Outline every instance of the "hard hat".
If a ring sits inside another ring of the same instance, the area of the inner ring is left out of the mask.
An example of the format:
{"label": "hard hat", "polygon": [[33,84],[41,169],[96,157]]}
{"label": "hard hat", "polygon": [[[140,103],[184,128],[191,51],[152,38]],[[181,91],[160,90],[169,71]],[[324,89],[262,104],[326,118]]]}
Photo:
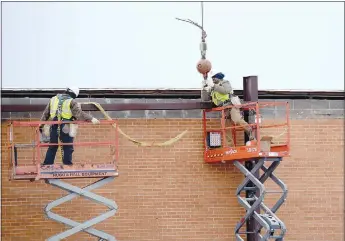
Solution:
{"label": "hard hat", "polygon": [[75,94],[77,98],[79,94],[79,88],[75,86],[71,86],[66,89],[69,90]]}
{"label": "hard hat", "polygon": [[226,76],[223,74],[224,73],[214,70],[212,70],[212,72],[211,70],[209,75],[212,79],[213,78],[217,75],[219,75],[215,78],[222,79]]}

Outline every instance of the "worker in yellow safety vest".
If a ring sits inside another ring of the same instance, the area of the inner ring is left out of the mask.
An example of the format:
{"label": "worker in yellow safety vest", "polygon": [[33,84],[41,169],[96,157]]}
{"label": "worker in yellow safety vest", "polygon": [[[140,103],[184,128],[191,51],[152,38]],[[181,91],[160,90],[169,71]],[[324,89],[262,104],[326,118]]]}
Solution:
{"label": "worker in yellow safety vest", "polygon": [[[209,75],[213,80],[203,80],[203,92],[205,92],[201,95],[203,101],[207,101],[211,99],[214,104],[218,107],[220,106],[233,105],[241,105],[241,102],[237,95],[235,96],[231,85],[229,81],[224,79],[225,75],[223,73],[212,70]],[[250,140],[254,140],[255,138],[252,133],[252,129],[245,120],[244,120],[239,107],[233,106],[230,111],[230,117],[233,122],[237,125],[243,126],[244,129]]]}
{"label": "worker in yellow safety vest", "polygon": [[[79,87],[70,87],[62,94],[58,94],[51,98],[44,111],[40,120],[43,121],[65,121],[82,120],[91,122],[94,124],[99,124],[100,122],[95,118],[82,110],[80,104],[75,101],[79,94]],[[49,143],[53,143],[57,144],[59,138],[62,143],[73,143],[74,138],[76,134],[76,124],[66,124],[68,123],[59,125],[57,124],[52,125],[42,124],[40,127],[40,131],[44,133],[47,137],[51,137]],[[72,165],[72,154],[74,150],[73,145],[63,145],[62,148],[63,165]],[[50,165],[54,164],[56,153],[58,149],[58,145],[53,145],[48,148],[43,165]]]}

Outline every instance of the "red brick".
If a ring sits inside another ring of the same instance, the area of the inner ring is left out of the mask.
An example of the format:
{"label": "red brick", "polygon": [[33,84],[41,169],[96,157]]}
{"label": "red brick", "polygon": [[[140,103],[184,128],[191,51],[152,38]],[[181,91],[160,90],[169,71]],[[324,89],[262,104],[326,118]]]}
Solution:
{"label": "red brick", "polygon": [[[235,194],[235,190],[244,177],[231,163],[210,165],[203,162],[202,124],[201,120],[191,119],[146,120],[136,119],[129,120],[121,119],[120,128],[135,139],[149,142],[166,140],[175,136],[185,130],[190,130],[181,140],[168,147],[139,147],[120,136],[120,158],[119,162],[120,176],[112,183],[94,192],[115,200],[119,207],[118,213],[112,218],[95,227],[114,235],[120,241],[160,241],[213,240],[222,241],[235,240],[234,233],[235,226],[244,213],[244,209],[238,204]],[[292,156],[285,159],[275,172],[289,187],[288,199],[278,212],[278,216],[284,221],[288,229],[286,240],[297,241],[305,240],[334,241],[344,240],[343,210],[344,194],[344,135],[343,120],[292,120],[291,140]],[[2,127],[2,241],[34,241],[43,240],[66,229],[65,227],[45,218],[43,212],[44,205],[66,193],[41,182],[19,181],[8,181],[9,162],[5,146],[7,142],[6,121]],[[59,214],[81,221],[94,216],[105,210],[103,206],[98,205],[84,199],[78,198],[53,210]],[[96,159],[100,162],[105,161],[110,154],[109,149],[103,147],[95,148],[75,147],[75,160]],[[87,131],[81,129],[77,141],[101,141],[111,137],[109,129],[88,127]],[[15,130],[19,141],[30,141],[32,136],[22,129]],[[95,240],[86,234],[77,234],[66,240]],[[69,182],[83,186],[89,184],[91,180],[80,179]],[[277,195],[266,196],[268,205],[273,203]],[[26,162],[30,161],[31,151],[24,155]],[[269,188],[274,186],[268,182]]]}

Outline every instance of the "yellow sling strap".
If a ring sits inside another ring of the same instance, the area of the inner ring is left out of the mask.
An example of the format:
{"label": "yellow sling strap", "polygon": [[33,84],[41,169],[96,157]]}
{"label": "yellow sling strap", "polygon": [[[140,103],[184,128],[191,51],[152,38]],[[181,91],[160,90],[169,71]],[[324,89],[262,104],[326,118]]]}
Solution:
{"label": "yellow sling strap", "polygon": [[[182,138],[188,131],[189,130],[186,130],[174,137],[166,141],[157,143],[158,142],[146,142],[138,141],[132,138],[126,134],[118,127],[118,129],[121,135],[122,135],[127,139],[132,142],[140,146],[168,146],[173,144]],[[80,104],[92,104],[98,108],[98,109],[104,116],[107,120],[112,120],[112,119],[103,108],[99,103],[93,102],[86,102]],[[113,124],[113,127],[116,128],[116,124]]]}

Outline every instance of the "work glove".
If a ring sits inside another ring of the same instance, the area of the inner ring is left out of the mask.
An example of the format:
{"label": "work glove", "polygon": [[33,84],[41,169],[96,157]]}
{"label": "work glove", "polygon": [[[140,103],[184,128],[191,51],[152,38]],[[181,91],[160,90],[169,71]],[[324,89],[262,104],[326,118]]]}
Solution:
{"label": "work glove", "polygon": [[92,118],[91,122],[94,124],[100,124],[100,121],[98,119],[94,118]]}
{"label": "work glove", "polygon": [[76,137],[78,128],[78,125],[76,124],[70,124],[69,131],[69,136],[72,137]]}
{"label": "work glove", "polygon": [[207,82],[208,81],[204,80],[202,82],[202,88],[205,88],[207,86]]}
{"label": "work glove", "polygon": [[206,90],[204,91],[211,92],[212,88],[211,86],[207,86],[202,89]]}
{"label": "work glove", "polygon": [[46,124],[43,126],[43,131],[44,135],[48,137],[49,135],[50,137],[50,125]]}
{"label": "work glove", "polygon": [[211,87],[211,88],[215,86],[214,85],[213,80],[209,79],[207,81],[207,85]]}

